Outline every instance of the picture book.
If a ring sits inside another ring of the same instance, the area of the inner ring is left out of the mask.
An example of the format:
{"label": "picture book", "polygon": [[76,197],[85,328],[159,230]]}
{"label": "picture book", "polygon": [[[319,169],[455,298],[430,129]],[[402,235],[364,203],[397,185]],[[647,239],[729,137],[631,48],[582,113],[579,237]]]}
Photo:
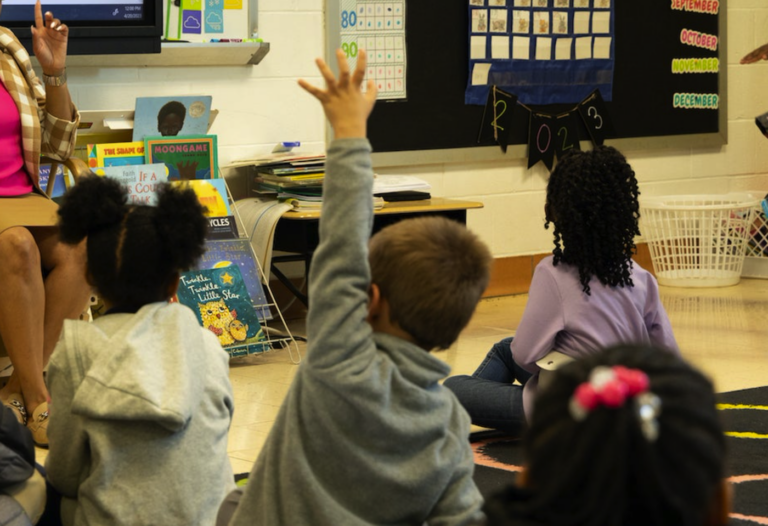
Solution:
{"label": "picture book", "polygon": [[179,181],[175,183],[176,185],[193,189],[197,196],[199,201],[206,209],[205,217],[224,217],[232,215],[227,190],[225,179],[211,179],[209,180],[197,180]]}
{"label": "picture book", "polygon": [[196,270],[182,273],[177,294],[178,302],[192,309],[202,326],[214,333],[225,350],[233,357],[263,352],[270,349],[238,266],[232,265],[221,268]]}
{"label": "picture book", "polygon": [[111,166],[94,169],[96,174],[116,179],[127,189],[129,202],[131,204],[137,204],[156,205],[157,201],[156,193],[158,184],[167,181],[167,173],[165,165],[159,163],[155,164],[146,164],[126,166]]}
{"label": "picture book", "polygon": [[87,146],[88,152],[88,162],[90,168],[113,166],[122,166],[129,165],[144,164],[145,160],[145,145],[143,141],[123,143],[90,144]]}
{"label": "picture book", "polygon": [[132,141],[143,141],[146,137],[159,136],[199,135],[207,133],[210,119],[212,96],[173,96],[171,97],[137,97],[136,102]]}
{"label": "picture book", "polygon": [[231,266],[238,266],[241,274],[260,320],[270,320],[272,317],[264,291],[250,242],[246,239],[238,239],[234,240],[209,240],[206,244],[206,251],[195,268],[202,269],[223,268]]}
{"label": "picture book", "polygon": [[[59,165],[54,182],[54,186],[52,192],[51,197],[61,197],[66,191],[66,184],[65,177],[70,177],[67,173],[66,176],[62,165]],[[50,174],[51,164],[40,165],[39,178],[39,183],[40,187],[43,191],[47,191],[47,186]]]}
{"label": "picture book", "polygon": [[218,179],[217,139],[216,135],[196,135],[198,136],[168,137],[151,137],[145,138],[145,163],[150,164],[160,162],[164,163],[168,169],[168,180]]}
{"label": "picture book", "polygon": [[225,179],[211,179],[209,180],[193,180],[177,181],[172,183],[181,186],[186,186],[193,189],[197,195],[199,201],[207,210],[205,215],[208,219],[207,239],[217,240],[238,239],[237,223],[231,209]]}

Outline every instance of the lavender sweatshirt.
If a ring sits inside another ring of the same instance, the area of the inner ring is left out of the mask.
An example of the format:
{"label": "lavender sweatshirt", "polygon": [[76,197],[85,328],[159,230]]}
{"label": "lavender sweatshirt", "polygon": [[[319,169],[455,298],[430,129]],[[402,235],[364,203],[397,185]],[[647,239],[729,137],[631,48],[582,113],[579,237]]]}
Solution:
{"label": "lavender sweatshirt", "polygon": [[535,375],[525,384],[523,395],[525,412],[529,417],[538,383],[539,368],[535,363],[554,349],[574,358],[582,357],[608,346],[620,343],[650,343],[680,354],[668,317],[660,300],[657,282],[651,274],[634,262],[632,273],[633,287],[608,287],[593,278],[590,282],[591,296],[583,292],[577,268],[567,264],[553,265],[553,255],[540,262],[535,270],[530,289],[528,302],[511,347],[515,362]]}

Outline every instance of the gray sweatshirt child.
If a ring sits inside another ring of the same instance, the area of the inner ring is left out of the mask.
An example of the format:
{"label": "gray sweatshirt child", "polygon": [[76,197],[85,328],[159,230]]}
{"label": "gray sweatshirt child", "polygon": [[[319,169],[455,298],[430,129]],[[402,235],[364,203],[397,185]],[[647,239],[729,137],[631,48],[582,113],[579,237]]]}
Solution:
{"label": "gray sweatshirt child", "polygon": [[228,356],[213,333],[200,327],[193,312],[180,304],[156,303],[144,306],[135,314],[111,314],[97,319],[93,324],[67,320],[48,370],[52,401],[48,434],[50,445],[46,466],[49,482],[63,495],[61,515],[64,525],[213,525],[219,503],[235,484],[226,448],[233,407],[232,391],[228,376]]}
{"label": "gray sweatshirt child", "polygon": [[472,479],[474,463],[468,440],[470,419],[451,392],[437,383],[450,372],[449,366],[413,344],[386,334],[374,333],[366,320],[370,275],[367,244],[372,228],[372,174],[369,142],[364,139],[335,140],[328,153],[319,246],[314,255],[310,279],[310,310],[308,316],[308,351],[253,470],[231,525],[300,525],[457,525],[474,524],[482,519],[482,499]]}

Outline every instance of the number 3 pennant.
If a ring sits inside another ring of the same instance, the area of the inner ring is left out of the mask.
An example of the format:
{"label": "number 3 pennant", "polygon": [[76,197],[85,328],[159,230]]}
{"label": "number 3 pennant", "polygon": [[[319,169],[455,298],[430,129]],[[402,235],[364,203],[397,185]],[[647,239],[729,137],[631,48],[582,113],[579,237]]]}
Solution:
{"label": "number 3 pennant", "polygon": [[610,120],[608,114],[607,108],[599,90],[595,90],[592,94],[583,101],[579,106],[579,112],[585,124],[589,134],[595,145],[602,145],[605,139],[614,137],[614,131]]}
{"label": "number 3 pennant", "polygon": [[555,143],[556,134],[552,131],[555,126],[555,120],[552,116],[548,115],[531,112],[529,133],[528,164],[529,169],[542,160],[547,167],[551,171],[553,167],[556,148]]}

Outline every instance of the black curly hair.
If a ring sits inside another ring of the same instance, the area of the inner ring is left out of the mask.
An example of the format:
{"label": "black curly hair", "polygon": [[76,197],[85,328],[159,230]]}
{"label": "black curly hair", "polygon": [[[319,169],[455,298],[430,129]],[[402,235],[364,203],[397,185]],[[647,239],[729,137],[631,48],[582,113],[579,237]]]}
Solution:
{"label": "black curly hair", "polygon": [[203,255],[207,226],[204,211],[192,189],[175,189],[166,183],[159,185],[157,206],[133,205],[128,204],[127,192],[116,180],[90,175],[79,178],[77,184],[66,195],[58,211],[61,242],[75,245],[87,237],[87,267],[93,285],[102,297],[123,310],[134,311],[149,303],[167,300],[169,287],[180,272],[188,269]]}
{"label": "black curly hair", "polygon": [[550,177],[547,189],[546,220],[545,228],[554,222],[554,266],[561,262],[577,267],[584,292],[590,294],[590,281],[593,276],[606,286],[632,286],[631,272],[632,264],[631,258],[637,249],[633,239],[639,234],[639,191],[634,172],[622,154],[611,146],[599,146],[591,151],[571,151],[560,160]]}
{"label": "black curly hair", "polygon": [[[490,526],[541,524],[563,526],[703,526],[711,516],[722,517],[725,511],[716,507],[723,502],[718,498],[725,476],[726,442],[717,409],[713,386],[708,379],[673,353],[649,346],[620,345],[566,365],[557,370],[551,383],[537,395],[529,428],[522,441],[527,469],[523,490],[528,494],[526,499],[512,498],[522,490],[511,488],[489,500],[486,505]],[[643,434],[639,410],[631,399],[618,408],[599,407],[589,412],[584,420],[575,420],[569,407],[571,398],[579,385],[587,381],[595,367],[617,365],[642,370],[649,377],[649,391],[660,399],[657,439],[651,441]]]}

